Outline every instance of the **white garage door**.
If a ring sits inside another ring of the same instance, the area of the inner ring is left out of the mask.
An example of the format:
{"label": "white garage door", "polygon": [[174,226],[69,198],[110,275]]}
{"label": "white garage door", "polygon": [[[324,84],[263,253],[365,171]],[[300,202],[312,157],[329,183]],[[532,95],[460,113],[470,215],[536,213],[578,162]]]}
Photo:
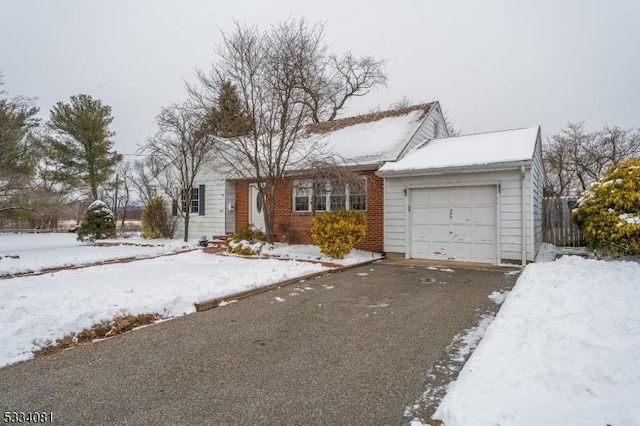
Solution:
{"label": "white garage door", "polygon": [[495,186],[468,187],[417,189],[411,190],[410,203],[410,245],[412,258],[453,260],[495,263],[497,250],[497,206]]}

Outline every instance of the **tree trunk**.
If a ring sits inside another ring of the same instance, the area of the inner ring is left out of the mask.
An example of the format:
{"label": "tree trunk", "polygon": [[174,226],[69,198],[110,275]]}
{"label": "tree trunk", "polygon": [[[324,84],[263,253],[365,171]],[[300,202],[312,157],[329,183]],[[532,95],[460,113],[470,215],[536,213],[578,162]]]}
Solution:
{"label": "tree trunk", "polygon": [[189,224],[190,216],[189,212],[187,212],[185,213],[184,224],[184,237],[183,241],[186,242],[188,242],[189,232]]}
{"label": "tree trunk", "polygon": [[265,193],[268,190],[269,197],[265,197],[264,219],[265,217],[265,230],[267,242],[271,244],[275,241],[275,231],[274,233],[275,225],[275,194],[276,186],[273,182],[269,182],[268,186],[265,189]]}

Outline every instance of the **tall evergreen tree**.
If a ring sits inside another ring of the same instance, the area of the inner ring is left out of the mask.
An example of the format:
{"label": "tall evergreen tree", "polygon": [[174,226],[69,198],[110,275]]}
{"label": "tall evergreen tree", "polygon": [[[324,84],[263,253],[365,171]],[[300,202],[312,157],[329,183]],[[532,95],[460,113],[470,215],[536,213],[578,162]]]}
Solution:
{"label": "tall evergreen tree", "polygon": [[244,110],[236,88],[230,81],[225,80],[221,84],[216,104],[209,112],[204,121],[205,130],[210,134],[225,138],[241,136],[250,133],[253,128],[253,124],[249,116]]}
{"label": "tall evergreen tree", "polygon": [[[29,210],[22,201],[25,195],[24,191],[34,179],[38,158],[37,139],[34,135],[34,130],[39,126],[39,121],[36,117],[38,110],[32,99],[22,97],[6,98],[6,92],[0,89],[0,213],[10,211]],[[0,88],[3,84],[2,75],[0,72]]]}
{"label": "tall evergreen tree", "polygon": [[98,187],[107,183],[114,172],[115,166],[122,160],[122,156],[113,150],[114,143],[110,138],[116,134],[108,129],[113,120],[110,107],[88,95],[81,94],[71,97],[70,103],[58,102],[50,112],[49,127],[56,132],[56,136],[50,139],[51,156],[57,166],[55,173],[58,180],[64,183],[72,189],[89,189],[94,200],[98,198]]}

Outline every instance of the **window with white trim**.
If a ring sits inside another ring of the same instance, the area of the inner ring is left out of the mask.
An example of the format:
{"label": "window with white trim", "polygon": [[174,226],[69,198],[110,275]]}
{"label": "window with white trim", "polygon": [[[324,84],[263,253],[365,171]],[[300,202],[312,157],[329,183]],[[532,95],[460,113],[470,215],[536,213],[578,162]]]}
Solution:
{"label": "window with white trim", "polygon": [[296,181],[296,183],[294,186],[294,211],[309,211],[310,203],[311,189],[307,181]]}
{"label": "window with white trim", "polygon": [[311,183],[310,181],[300,180],[294,182],[293,197],[294,199],[293,208],[295,212],[310,212],[313,205],[314,211],[327,211],[341,209],[364,211],[366,210],[366,178],[363,177],[361,181],[357,184],[349,186],[344,184],[330,184],[326,182],[319,182]]}
{"label": "window with white trim", "polygon": [[[193,213],[199,213],[199,189],[200,188],[196,187],[191,189],[190,212]],[[188,190],[184,189],[182,193],[181,200],[181,207],[183,212],[187,212]]]}

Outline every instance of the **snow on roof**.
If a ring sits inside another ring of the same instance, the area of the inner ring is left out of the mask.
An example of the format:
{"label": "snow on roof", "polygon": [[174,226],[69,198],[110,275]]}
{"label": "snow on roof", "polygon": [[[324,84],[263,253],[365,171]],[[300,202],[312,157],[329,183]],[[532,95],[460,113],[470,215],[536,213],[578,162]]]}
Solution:
{"label": "snow on roof", "polygon": [[416,106],[347,118],[312,125],[308,128],[310,137],[318,138],[318,143],[326,144],[327,149],[341,156],[349,163],[370,164],[397,159],[430,110],[433,104],[422,104]]}
{"label": "snow on roof", "polygon": [[528,128],[434,139],[430,140],[414,149],[398,161],[386,163],[379,171],[383,173],[433,169],[449,167],[458,167],[483,165],[531,160],[533,157],[539,126]]}

